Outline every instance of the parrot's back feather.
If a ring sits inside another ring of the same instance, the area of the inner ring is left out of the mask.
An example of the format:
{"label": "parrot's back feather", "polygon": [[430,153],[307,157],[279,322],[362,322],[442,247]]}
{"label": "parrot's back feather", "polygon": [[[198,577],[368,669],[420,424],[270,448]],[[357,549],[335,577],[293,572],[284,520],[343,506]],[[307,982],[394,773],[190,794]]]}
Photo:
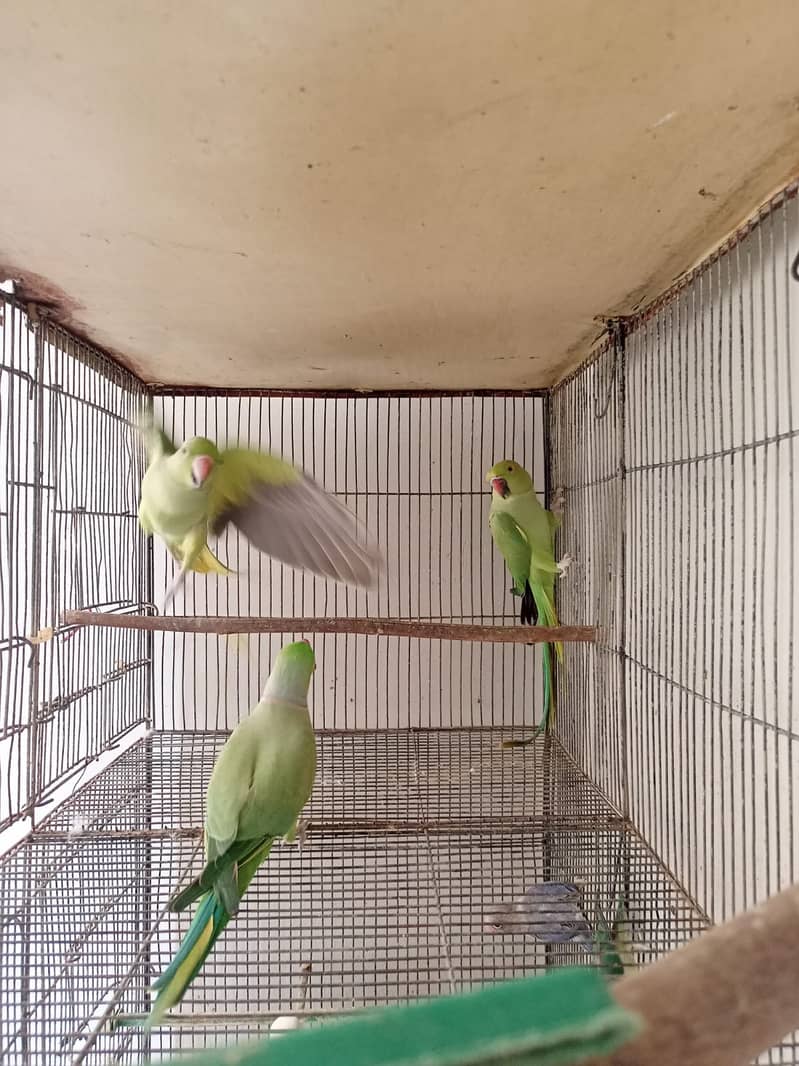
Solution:
{"label": "parrot's back feather", "polygon": [[223,452],[222,476],[216,481],[211,509],[210,530],[215,536],[220,534],[231,521],[256,548],[291,566],[311,571],[322,576],[361,586],[373,585],[381,563],[379,551],[367,542],[356,517],[335,498],[299,470],[274,457],[238,449]]}

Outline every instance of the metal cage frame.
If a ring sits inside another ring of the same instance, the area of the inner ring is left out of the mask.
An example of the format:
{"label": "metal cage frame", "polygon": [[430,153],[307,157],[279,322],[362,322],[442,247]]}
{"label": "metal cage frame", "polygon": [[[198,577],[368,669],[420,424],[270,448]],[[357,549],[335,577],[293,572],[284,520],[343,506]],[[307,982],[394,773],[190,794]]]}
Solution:
{"label": "metal cage frame", "polygon": [[[799,237],[798,185],[793,183],[676,286],[630,319],[614,320],[588,360],[550,392],[326,393],[152,388],[15,297],[0,294],[6,324],[0,380],[0,429],[10,476],[0,510],[0,601],[7,605],[0,655],[5,782],[0,827],[28,833],[0,862],[0,986],[7,1010],[0,1026],[0,1053],[16,1064],[141,1061],[266,1033],[273,1018],[289,1012],[315,1021],[368,1006],[447,992],[569,962],[600,964],[597,951],[486,934],[481,914],[492,900],[513,898],[536,880],[576,880],[590,919],[608,918],[623,898],[629,958],[644,964],[772,892],[796,875],[797,824],[790,769],[798,733],[789,708],[793,685],[794,559],[784,535],[794,516],[793,445],[799,438],[791,363],[797,320],[789,237]],[[145,459],[125,423],[143,397],[152,396],[169,428],[188,433],[210,418],[215,433],[273,446],[319,468],[324,481],[382,533],[402,527],[389,546],[391,574],[374,599],[282,573],[229,538],[223,548],[257,576],[223,590],[190,580],[185,601],[194,617],[239,618],[239,628],[151,617],[167,560],[137,529],[134,502]],[[170,1024],[148,1033],[114,1028],[114,1019],[147,1011],[149,979],[164,966],[187,922],[164,906],[175,882],[200,863],[202,796],[215,753],[262,680],[279,639],[263,629],[301,636],[308,618],[326,621],[316,687],[320,764],[304,845],[277,849]],[[516,634],[501,563],[487,554],[478,466],[501,440],[534,465],[543,493],[563,486],[567,509],[558,544],[578,561],[559,587],[560,614],[579,627],[558,680],[557,731],[521,752],[502,752],[499,739],[528,733],[540,690],[534,655]],[[343,412],[344,456],[335,456],[336,421],[315,438],[314,410]],[[762,1061],[799,1062],[798,1043],[788,1040]],[[72,454],[108,457],[109,465],[69,465]],[[238,1003],[225,998],[232,972],[242,990]],[[117,624],[89,625],[89,606]],[[763,521],[762,531],[748,525],[747,501]],[[277,614],[260,628],[247,615]],[[741,817],[726,833],[725,810]],[[774,478],[789,496],[769,496]],[[739,499],[744,522],[731,520]]]}

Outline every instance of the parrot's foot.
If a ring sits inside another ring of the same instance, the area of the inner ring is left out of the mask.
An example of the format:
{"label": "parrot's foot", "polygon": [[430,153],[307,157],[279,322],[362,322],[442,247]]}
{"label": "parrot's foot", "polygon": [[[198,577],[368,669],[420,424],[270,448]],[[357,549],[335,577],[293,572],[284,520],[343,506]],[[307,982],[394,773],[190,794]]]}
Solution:
{"label": "parrot's foot", "polygon": [[566,553],[561,560],[556,563],[561,578],[564,576],[574,561],[570,553]]}
{"label": "parrot's foot", "polygon": [[307,818],[298,819],[298,820],[290,835],[285,838],[287,842],[297,842],[301,851],[304,844],[307,831],[311,821]]}
{"label": "parrot's foot", "polygon": [[555,490],[550,510],[554,515],[560,515],[564,512],[565,498],[565,488],[562,485]]}

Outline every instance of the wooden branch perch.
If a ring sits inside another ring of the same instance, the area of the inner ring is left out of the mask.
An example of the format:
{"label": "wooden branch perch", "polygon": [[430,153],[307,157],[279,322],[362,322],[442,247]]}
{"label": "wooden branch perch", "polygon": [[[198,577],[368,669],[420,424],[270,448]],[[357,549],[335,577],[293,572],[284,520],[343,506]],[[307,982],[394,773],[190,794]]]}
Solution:
{"label": "wooden branch perch", "polygon": [[225,634],[258,633],[345,633],[493,643],[530,643],[565,642],[592,643],[596,638],[595,626],[530,627],[457,624],[374,618],[321,618],[317,617],[289,618],[204,616],[151,616],[90,611],[66,611],[62,619],[62,626],[87,626],[173,632]]}
{"label": "wooden branch perch", "polygon": [[643,970],[622,978],[613,988],[614,997],[623,1006],[641,1015],[646,1025],[640,1036],[607,1057],[589,1059],[593,1066],[745,1066],[799,1026],[799,887],[794,886],[769,899],[766,903],[714,929]]}

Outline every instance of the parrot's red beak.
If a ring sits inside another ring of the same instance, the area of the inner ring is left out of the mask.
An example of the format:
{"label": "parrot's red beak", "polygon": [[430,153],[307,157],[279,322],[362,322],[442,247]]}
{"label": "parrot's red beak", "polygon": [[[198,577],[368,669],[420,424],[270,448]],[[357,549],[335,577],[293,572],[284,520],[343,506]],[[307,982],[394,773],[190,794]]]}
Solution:
{"label": "parrot's red beak", "polygon": [[492,491],[504,498],[508,496],[508,487],[505,479],[498,477],[491,478]]}
{"label": "parrot's red beak", "polygon": [[198,456],[193,460],[191,470],[193,483],[198,489],[204,483],[212,471],[214,466],[214,460],[210,457],[205,455]]}

